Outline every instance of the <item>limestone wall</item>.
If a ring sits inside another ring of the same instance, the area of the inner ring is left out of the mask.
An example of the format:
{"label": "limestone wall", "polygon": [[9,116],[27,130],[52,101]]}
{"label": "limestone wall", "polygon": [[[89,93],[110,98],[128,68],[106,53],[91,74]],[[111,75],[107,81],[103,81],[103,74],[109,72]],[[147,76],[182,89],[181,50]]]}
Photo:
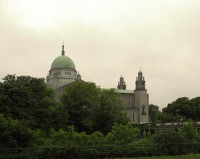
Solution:
{"label": "limestone wall", "polygon": [[134,110],[138,112],[137,118],[136,119],[138,123],[142,123],[146,122],[145,123],[149,122],[149,97],[147,93],[147,90],[135,90],[134,93]]}
{"label": "limestone wall", "polygon": [[77,80],[77,72],[74,70],[64,69],[62,70],[51,70],[49,71],[49,75],[47,77],[47,84],[53,88],[55,89],[68,84],[73,82]]}

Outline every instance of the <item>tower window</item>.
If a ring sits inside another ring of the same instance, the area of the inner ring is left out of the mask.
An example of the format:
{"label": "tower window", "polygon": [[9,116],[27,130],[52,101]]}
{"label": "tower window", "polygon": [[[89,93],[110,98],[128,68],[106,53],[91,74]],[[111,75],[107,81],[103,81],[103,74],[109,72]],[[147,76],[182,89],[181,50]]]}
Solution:
{"label": "tower window", "polygon": [[67,75],[71,75],[71,72],[67,72]]}
{"label": "tower window", "polygon": [[145,106],[143,106],[142,109],[142,115],[146,115],[145,108]]}
{"label": "tower window", "polygon": [[128,103],[129,107],[131,107],[131,100],[129,100]]}

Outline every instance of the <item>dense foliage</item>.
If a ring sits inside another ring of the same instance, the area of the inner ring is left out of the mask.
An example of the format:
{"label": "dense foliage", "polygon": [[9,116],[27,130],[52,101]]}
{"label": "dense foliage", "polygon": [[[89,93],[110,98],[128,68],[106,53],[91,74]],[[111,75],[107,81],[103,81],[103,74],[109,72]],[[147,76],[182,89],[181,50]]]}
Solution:
{"label": "dense foliage", "polygon": [[149,117],[151,122],[156,122],[159,114],[160,113],[159,108],[158,106],[151,104],[149,106]]}
{"label": "dense foliage", "polygon": [[140,130],[137,128],[135,128],[129,124],[124,125],[120,124],[115,124],[107,135],[104,135],[100,132],[95,132],[89,135],[84,132],[76,132],[73,127],[70,127],[66,130],[61,129],[57,131],[52,128],[48,136],[44,136],[40,131],[35,132],[33,137],[38,139],[34,141],[37,146],[33,146],[29,149],[9,149],[0,153],[0,158],[8,153],[13,153],[12,155],[19,151],[21,152],[16,154],[17,157],[21,153],[20,159],[27,158],[27,157],[40,159],[41,158],[55,159],[66,158],[88,158],[86,159],[94,158],[133,157],[140,156],[163,155],[173,155],[184,154],[193,152],[198,153],[200,149],[199,136],[196,130],[192,125],[191,120],[185,124],[178,131],[172,130],[160,131],[154,134],[148,134],[144,133],[141,137],[140,134]]}
{"label": "dense foliage", "polygon": [[0,135],[0,147],[10,148],[8,147],[18,148],[23,147],[23,148],[32,146],[43,143],[43,136],[49,136],[52,132],[61,130],[65,131],[69,129],[69,126],[73,126],[77,132],[93,133],[99,131],[105,134],[110,131],[114,123],[125,123],[128,121],[121,104],[121,101],[117,93],[112,89],[107,90],[105,89],[101,89],[93,83],[83,82],[76,82],[67,87],[63,96],[61,103],[56,103],[54,99],[54,91],[46,85],[44,79],[27,76],[23,76],[7,75],[0,84]]}
{"label": "dense foliage", "polygon": [[19,148],[27,147],[31,146],[34,141],[34,136],[32,130],[27,127],[27,124],[22,121],[16,120],[13,119],[9,117],[10,118],[5,118],[1,113],[0,116],[0,148],[12,148],[21,147]]}
{"label": "dense foliage", "polygon": [[[102,89],[98,87],[93,83],[83,82],[76,82],[66,87],[66,88],[60,103],[56,103],[54,99],[54,91],[45,84],[44,79],[27,76],[23,76],[7,75],[0,84],[0,158],[17,158],[21,159],[33,158],[37,159],[44,158],[52,159],[69,158],[90,158],[123,157],[134,157],[136,156],[180,154],[195,152],[199,152],[200,148],[200,137],[196,129],[194,128],[192,120],[188,120],[182,127],[177,130],[172,130],[160,131],[153,134],[148,133],[141,129],[135,127],[129,123],[127,118],[123,111],[123,108],[119,96],[114,89]],[[152,122],[161,121],[169,121],[186,120],[190,118],[194,120],[199,120],[198,114],[200,106],[200,98],[198,97],[193,99],[183,98],[178,99],[170,104],[160,112],[157,105],[150,105],[150,114]]]}
{"label": "dense foliage", "polygon": [[200,115],[199,117],[200,111],[200,97],[198,97],[190,99],[186,97],[181,97],[183,98],[179,98],[171,103],[168,104],[167,107],[163,108],[161,113],[159,111],[156,117],[156,121],[167,122],[179,122],[186,121],[190,119],[191,119],[194,121],[200,121]]}
{"label": "dense foliage", "polygon": [[114,123],[125,123],[129,120],[128,119],[126,115],[123,111],[122,103],[120,98],[118,94],[116,93],[114,89],[101,89],[94,84],[94,83],[85,82],[79,81],[81,82],[77,82],[73,83],[66,87],[65,91],[62,98],[63,108],[68,116],[68,125],[73,125],[77,131],[84,131],[88,133],[90,133],[96,131],[100,131],[105,134],[110,131]]}
{"label": "dense foliage", "polygon": [[55,107],[55,103],[53,99],[54,94],[52,90],[46,86],[45,82],[44,84],[44,79],[39,79],[28,76],[23,76],[17,77],[14,75],[9,75],[4,78],[4,82],[0,84],[0,113],[4,114],[5,117],[10,117],[17,120],[24,121],[28,122],[33,129],[37,128],[46,129],[50,128],[51,126],[51,112],[52,114],[51,108]]}

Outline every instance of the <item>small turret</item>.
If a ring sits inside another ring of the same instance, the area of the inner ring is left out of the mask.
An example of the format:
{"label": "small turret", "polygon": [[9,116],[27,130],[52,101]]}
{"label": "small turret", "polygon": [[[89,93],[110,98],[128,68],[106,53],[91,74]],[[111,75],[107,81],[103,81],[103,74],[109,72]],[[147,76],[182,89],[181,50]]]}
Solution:
{"label": "small turret", "polygon": [[126,90],[126,84],[122,75],[120,78],[120,82],[119,80],[117,88],[120,90]]}

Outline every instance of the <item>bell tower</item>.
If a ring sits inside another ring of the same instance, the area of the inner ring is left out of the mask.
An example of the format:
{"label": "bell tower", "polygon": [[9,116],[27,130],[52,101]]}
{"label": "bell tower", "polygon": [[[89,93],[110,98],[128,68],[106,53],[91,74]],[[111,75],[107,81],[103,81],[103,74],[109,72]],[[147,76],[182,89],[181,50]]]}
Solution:
{"label": "bell tower", "polygon": [[142,74],[141,69],[138,73],[138,77],[136,77],[136,90],[145,90],[145,80],[143,76],[143,72]]}
{"label": "bell tower", "polygon": [[119,80],[117,88],[120,90],[126,90],[126,84],[124,80],[124,77],[122,75],[120,78],[120,82]]}
{"label": "bell tower", "polygon": [[136,77],[135,86],[136,87],[134,91],[134,110],[135,108],[134,115],[134,121],[136,121],[136,123],[145,123],[149,122],[149,96],[145,87],[145,79],[141,70],[138,73],[138,77]]}

